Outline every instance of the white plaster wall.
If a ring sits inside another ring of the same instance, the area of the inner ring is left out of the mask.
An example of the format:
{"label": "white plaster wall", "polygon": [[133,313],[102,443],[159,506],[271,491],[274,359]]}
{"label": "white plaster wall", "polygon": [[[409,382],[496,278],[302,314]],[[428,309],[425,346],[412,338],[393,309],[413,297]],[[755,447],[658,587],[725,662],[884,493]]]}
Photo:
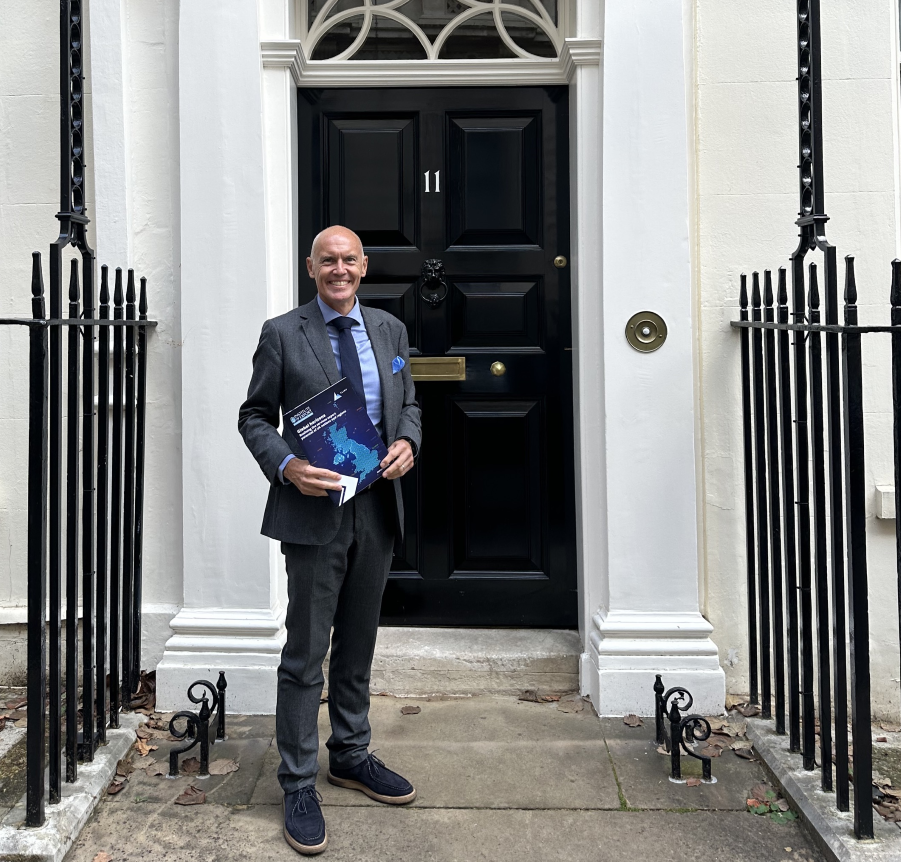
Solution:
{"label": "white plaster wall", "polygon": [[[750,5],[697,0],[697,95],[699,267],[698,313],[702,416],[704,555],[707,573],[705,604],[731,691],[747,691],[744,513],[739,340],[726,323],[737,303],[740,273],[786,265],[797,240],[796,50],[794,4],[766,0]],[[889,261],[898,254],[897,181],[897,29],[892,0],[846,0],[822,5],[825,206],[830,219],[826,231],[840,254],[856,256],[861,323],[888,323]],[[898,713],[898,631],[893,523],[875,520],[875,484],[892,484],[890,354],[887,336],[869,336],[864,353],[866,388],[872,679],[876,713]]]}
{"label": "white plaster wall", "polygon": [[[41,250],[46,281],[48,276],[47,249],[58,233],[59,187],[59,114],[58,5],[9,0],[3,4],[4,25],[0,30],[0,316],[31,316],[31,252]],[[0,326],[0,627],[25,621],[26,584],[27,438],[28,337],[26,328]],[[0,637],[14,661],[4,664],[0,682],[24,669],[24,642],[12,629],[0,632]],[[87,158],[87,214],[92,215],[94,202],[92,159]],[[85,114],[90,114],[92,104],[90,79],[85,82]],[[91,153],[92,137],[88,126],[86,152]],[[71,254],[67,249],[63,271],[67,273]]]}
{"label": "white plaster wall", "polygon": [[[108,115],[105,124],[93,113],[91,55],[86,66],[87,170],[87,205],[99,265],[130,267],[148,278],[151,315],[160,325],[151,336],[148,381],[144,566],[144,667],[154,667],[170,634],[168,622],[182,602],[180,429],[181,399],[179,268],[177,0],[149,4],[132,0],[95,0],[90,11],[95,18],[120,15],[123,81],[105,81],[104,102],[97,111]],[[46,276],[46,248],[56,235],[59,204],[58,43],[58,7],[21,0],[4,3],[5,26],[0,31],[0,316],[30,316],[31,251],[44,251]],[[13,627],[4,635],[3,624],[24,620],[26,599],[26,541],[27,343],[26,331],[0,326],[0,636],[11,649],[2,676],[18,676],[24,671],[24,643]],[[96,184],[123,192],[128,211],[96,212],[94,205]],[[116,112],[108,101],[118,88],[121,104]],[[105,129],[102,138],[94,142],[94,124]],[[106,53],[102,64],[107,76],[117,73],[108,67]]]}

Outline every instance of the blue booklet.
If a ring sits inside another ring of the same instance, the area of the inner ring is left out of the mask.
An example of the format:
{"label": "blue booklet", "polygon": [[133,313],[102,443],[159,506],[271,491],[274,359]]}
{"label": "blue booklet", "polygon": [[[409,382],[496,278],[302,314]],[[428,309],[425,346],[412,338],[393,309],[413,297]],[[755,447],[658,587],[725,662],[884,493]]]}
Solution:
{"label": "blue booklet", "polygon": [[382,475],[381,461],[387,456],[387,448],[368,416],[364,400],[354,390],[347,378],[343,379],[284,414],[285,423],[295,434],[307,459],[315,467],[334,471],[342,475],[340,491],[328,490],[328,494],[334,504],[339,506],[369,486]]}

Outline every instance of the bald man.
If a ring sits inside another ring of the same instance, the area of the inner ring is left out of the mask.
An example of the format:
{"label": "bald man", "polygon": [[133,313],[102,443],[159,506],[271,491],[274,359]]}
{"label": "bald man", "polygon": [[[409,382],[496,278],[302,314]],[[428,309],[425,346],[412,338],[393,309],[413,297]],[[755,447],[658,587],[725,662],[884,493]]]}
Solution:
{"label": "bald man", "polygon": [[[421,440],[421,420],[410,372],[408,339],[405,324],[382,310],[361,307],[355,295],[369,263],[357,234],[337,225],[317,235],[305,265],[318,290],[314,301],[264,323],[255,355],[247,399],[240,409],[238,428],[271,485],[261,533],[280,542],[288,577],[287,639],[278,672],[276,735],[281,758],[278,777],[285,795],[284,839],[296,850],[308,856],[325,850],[328,840],[315,782],[318,774],[318,714],[324,679],[322,667],[331,639],[328,704],[332,732],[328,742],[330,783],[362,792],[381,803],[406,804],[416,798],[413,786],[370,753],[369,683],[381,603],[393,552],[403,537],[403,508],[399,478],[412,470]],[[342,379],[346,377],[365,401],[368,415],[388,447],[382,478],[338,508],[325,492],[340,489],[338,473],[313,467],[288,429],[278,432],[282,414]]]}

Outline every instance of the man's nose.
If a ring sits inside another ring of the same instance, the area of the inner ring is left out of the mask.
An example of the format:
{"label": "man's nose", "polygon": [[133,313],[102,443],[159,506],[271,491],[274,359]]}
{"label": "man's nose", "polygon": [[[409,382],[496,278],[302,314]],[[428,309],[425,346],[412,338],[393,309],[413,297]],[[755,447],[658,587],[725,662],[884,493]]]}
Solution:
{"label": "man's nose", "polygon": [[344,261],[340,258],[336,261],[335,268],[335,274],[343,274],[346,270],[346,265]]}

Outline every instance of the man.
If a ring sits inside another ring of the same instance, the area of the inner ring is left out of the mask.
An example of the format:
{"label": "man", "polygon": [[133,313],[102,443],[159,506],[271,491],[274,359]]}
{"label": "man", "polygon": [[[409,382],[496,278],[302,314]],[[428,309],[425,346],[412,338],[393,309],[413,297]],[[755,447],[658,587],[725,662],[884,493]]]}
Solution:
{"label": "man", "polygon": [[[305,264],[319,294],[313,301],[263,324],[247,398],[239,412],[239,430],[271,485],[261,533],[280,541],[288,576],[287,638],[278,673],[276,736],[282,760],[277,774],[285,795],[285,839],[295,850],[308,855],[324,851],[328,841],[316,786],[318,745],[317,719],[323,682],[322,664],[331,641],[328,708],[332,731],[329,741],[329,783],[361,791],[382,803],[410,803],[417,794],[411,784],[369,753],[369,683],[382,597],[394,548],[402,538],[403,510],[399,478],[410,471],[421,441],[421,421],[409,367],[409,346],[405,325],[385,311],[361,307],[355,295],[369,263],[356,233],[336,225],[317,235]],[[290,431],[277,432],[282,412],[305,401],[345,376],[365,400],[367,414],[389,447],[382,478],[338,508],[325,492],[340,489],[338,473],[311,466]]]}

